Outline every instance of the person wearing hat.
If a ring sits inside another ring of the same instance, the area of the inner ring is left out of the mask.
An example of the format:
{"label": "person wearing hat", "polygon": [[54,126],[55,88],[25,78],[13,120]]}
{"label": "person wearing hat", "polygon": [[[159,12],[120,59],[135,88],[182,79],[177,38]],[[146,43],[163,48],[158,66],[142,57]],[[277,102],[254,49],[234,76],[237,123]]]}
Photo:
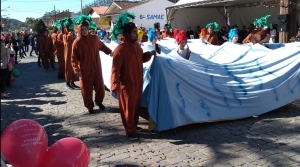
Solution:
{"label": "person wearing hat", "polygon": [[95,22],[93,22],[90,16],[80,15],[75,20],[75,24],[79,26],[77,26],[78,36],[73,43],[72,48],[72,52],[71,61],[74,72],[79,78],[81,91],[85,107],[87,108],[89,113],[94,113],[93,90],[94,88],[95,92],[95,103],[101,110],[105,110],[105,106],[103,105],[103,101],[105,94],[103,78],[102,73],[101,62],[99,52],[99,50],[103,51],[104,53],[108,55],[112,53],[111,49],[108,48],[104,43],[100,41],[97,35],[93,35],[89,34],[89,28],[93,29],[97,29]]}
{"label": "person wearing hat", "polygon": [[236,28],[232,28],[232,30],[231,28],[228,35],[229,39],[228,37],[228,42],[230,42],[236,44],[237,44],[238,38],[239,40],[238,32]]}
{"label": "person wearing hat", "polygon": [[148,31],[148,36],[147,34],[148,38],[148,41],[154,51],[155,49],[157,53],[160,54],[161,52],[161,50],[158,44],[157,45],[158,37],[156,31],[152,28],[151,27]]}
{"label": "person wearing hat", "polygon": [[54,26],[54,30],[51,36],[53,44],[55,49],[55,53],[53,53],[57,56],[58,64],[58,68],[57,77],[60,79],[64,79],[65,71],[65,67],[64,52],[64,48],[62,34],[63,33],[59,32],[61,30],[62,26],[61,20],[57,20],[53,25]]}
{"label": "person wearing hat", "polygon": [[267,20],[270,16],[271,15],[266,15],[268,16],[265,16],[255,20],[253,23],[254,26],[255,24],[255,29],[243,40],[243,44],[247,43],[251,43],[255,44],[258,43],[262,44],[263,43],[268,42],[271,36],[268,34],[267,30],[269,25],[270,25],[267,21]]}
{"label": "person wearing hat", "polygon": [[[47,29],[45,28],[40,31],[42,33],[38,39],[37,40],[37,45],[39,49],[39,54],[42,60],[42,64],[46,72],[50,71],[49,70],[49,67],[51,66],[53,70],[56,70],[55,65],[54,47],[52,42],[51,37],[48,36],[49,33]],[[50,62],[50,65],[49,64]]]}
{"label": "person wearing hat", "polygon": [[75,39],[74,32],[75,23],[74,19],[66,17],[62,20],[62,25],[64,30],[63,39],[64,47],[64,51],[65,69],[65,74],[66,88],[70,90],[78,89],[80,87],[75,84],[76,78],[76,76],[73,70],[71,61],[72,49],[72,45]]}
{"label": "person wearing hat", "polygon": [[52,39],[54,43],[54,45],[56,49],[56,54],[58,61],[58,70],[57,77],[60,79],[65,79],[65,66],[64,51],[63,34],[64,34],[63,24],[62,20],[57,20],[54,24],[54,25],[57,29],[57,30],[56,34],[52,34]]}
{"label": "person wearing hat", "polygon": [[208,23],[206,26],[207,30],[207,34],[205,38],[207,42],[213,45],[218,45],[218,38],[214,33],[214,32],[218,32],[219,30],[219,25],[215,22],[211,22],[213,23]]}
{"label": "person wearing hat", "polygon": [[119,107],[122,120],[126,133],[130,140],[138,140],[137,131],[142,131],[142,128],[137,127],[139,118],[139,111],[143,85],[143,62],[146,62],[150,60],[152,55],[156,55],[156,51],[147,52],[143,53],[141,46],[137,43],[137,28],[135,23],[129,21],[135,18],[135,15],[132,13],[124,12],[116,19],[116,24],[113,28],[112,33],[112,38],[116,39],[119,34],[123,34],[123,39],[122,43],[117,46],[113,53],[113,57],[111,81],[111,91],[118,97],[119,103]]}
{"label": "person wearing hat", "polygon": [[164,31],[161,36],[161,39],[168,38],[166,37],[173,38],[173,34],[171,33],[170,29],[172,29],[172,27],[169,21],[168,20],[167,24],[164,25]]}
{"label": "person wearing hat", "polygon": [[[187,44],[187,36],[185,34],[184,30],[181,30],[176,41],[179,46],[179,48],[177,50],[178,55],[179,55],[183,58],[187,60],[189,60],[190,56],[191,53]],[[187,46],[187,48],[184,47]]]}

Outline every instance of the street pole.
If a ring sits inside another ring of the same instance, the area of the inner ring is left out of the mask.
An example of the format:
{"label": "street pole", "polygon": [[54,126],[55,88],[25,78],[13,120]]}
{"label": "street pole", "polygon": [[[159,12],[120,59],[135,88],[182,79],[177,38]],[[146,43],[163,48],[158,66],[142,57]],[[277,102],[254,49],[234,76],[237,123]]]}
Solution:
{"label": "street pole", "polygon": [[82,0],[81,1],[81,14],[83,14],[82,9]]}
{"label": "street pole", "polygon": [[56,12],[55,5],[54,5],[55,17],[55,23],[56,21]]}

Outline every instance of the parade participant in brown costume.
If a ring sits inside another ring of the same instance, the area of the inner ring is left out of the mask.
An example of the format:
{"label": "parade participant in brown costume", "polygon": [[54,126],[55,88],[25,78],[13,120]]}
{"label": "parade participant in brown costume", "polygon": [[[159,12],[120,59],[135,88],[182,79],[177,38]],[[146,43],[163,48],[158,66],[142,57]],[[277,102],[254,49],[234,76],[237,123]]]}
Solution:
{"label": "parade participant in brown costume", "polygon": [[208,41],[210,44],[214,45],[218,45],[218,38],[214,33],[214,32],[218,32],[219,30],[219,25],[215,22],[213,22],[206,25],[207,30],[207,34],[205,38],[207,42]]}
{"label": "parade participant in brown costume", "polygon": [[266,16],[258,19],[257,19],[252,23],[255,25],[255,29],[251,31],[251,33],[243,40],[243,44],[248,43],[252,43],[254,44],[259,43],[261,44],[265,42],[268,42],[270,38],[270,34],[269,36],[268,33],[266,29],[263,28],[270,25],[269,23],[268,25],[267,18],[271,16],[269,15]]}
{"label": "parade participant in brown costume", "polygon": [[77,29],[78,33],[78,37],[75,40],[72,46],[72,56],[71,60],[73,69],[75,73],[79,78],[81,91],[84,102],[85,107],[88,109],[89,113],[94,113],[93,91],[93,87],[95,91],[95,100],[96,106],[97,104],[102,111],[106,107],[102,104],[105,94],[101,63],[99,52],[100,50],[107,54],[111,54],[112,51],[103,43],[100,41],[96,35],[92,35],[88,33],[89,28],[97,29],[96,23],[94,23],[89,16],[81,15],[76,18],[75,21],[78,25]]}
{"label": "parade participant in brown costume", "polygon": [[130,140],[138,140],[136,132],[141,130],[141,128],[137,127],[139,115],[140,99],[141,99],[143,83],[143,62],[146,62],[150,60],[152,55],[156,55],[156,51],[154,51],[143,53],[143,50],[137,42],[137,28],[133,22],[128,22],[136,17],[132,14],[125,12],[120,15],[116,22],[116,24],[113,29],[113,38],[116,39],[118,34],[122,33],[124,38],[121,44],[117,46],[113,53],[113,60],[111,80],[111,89],[114,94],[118,96],[120,112],[124,128]]}
{"label": "parade participant in brown costume", "polygon": [[162,40],[164,38],[170,37],[168,38],[173,38],[173,34],[170,30],[172,27],[169,21],[168,23],[164,25],[164,31],[161,36]]}
{"label": "parade participant in brown costume", "polygon": [[54,47],[52,42],[51,37],[48,36],[48,30],[46,29],[42,29],[44,30],[40,31],[44,33],[39,37],[37,41],[37,45],[39,49],[39,53],[42,59],[42,63],[45,70],[45,71],[49,71],[49,62],[53,70],[56,70],[55,67]]}
{"label": "parade participant in brown costume", "polygon": [[65,79],[65,66],[64,51],[63,34],[63,30],[64,32],[63,28],[62,31],[58,33],[57,38],[56,48],[57,50],[57,56],[59,68],[58,69],[58,73],[57,77],[61,79]]}
{"label": "parade participant in brown costume", "polygon": [[64,23],[66,23],[62,25],[66,26],[64,28],[63,40],[64,46],[64,51],[65,69],[65,74],[66,88],[72,90],[76,88],[79,88],[79,86],[78,86],[74,83],[76,79],[76,76],[73,70],[72,66],[71,61],[72,45],[75,39],[74,35],[74,31],[73,29],[75,25],[74,20],[70,18],[65,18]]}
{"label": "parade participant in brown costume", "polygon": [[64,52],[64,48],[62,34],[61,32],[57,32],[61,29],[62,25],[62,24],[61,20],[58,20],[52,25],[55,26],[53,33],[51,34],[52,42],[54,46],[55,50],[54,54],[57,56],[58,62],[58,66],[59,64],[58,70],[57,77],[61,79],[64,79],[65,69]]}

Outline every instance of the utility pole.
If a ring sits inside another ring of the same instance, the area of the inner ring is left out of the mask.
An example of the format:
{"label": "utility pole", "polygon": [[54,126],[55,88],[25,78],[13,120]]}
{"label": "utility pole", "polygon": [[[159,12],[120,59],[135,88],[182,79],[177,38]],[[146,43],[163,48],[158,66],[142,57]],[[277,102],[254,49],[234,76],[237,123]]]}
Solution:
{"label": "utility pole", "polygon": [[56,12],[55,5],[54,5],[55,17],[55,23],[56,21]]}
{"label": "utility pole", "polygon": [[82,9],[82,0],[81,1],[81,14],[83,14]]}

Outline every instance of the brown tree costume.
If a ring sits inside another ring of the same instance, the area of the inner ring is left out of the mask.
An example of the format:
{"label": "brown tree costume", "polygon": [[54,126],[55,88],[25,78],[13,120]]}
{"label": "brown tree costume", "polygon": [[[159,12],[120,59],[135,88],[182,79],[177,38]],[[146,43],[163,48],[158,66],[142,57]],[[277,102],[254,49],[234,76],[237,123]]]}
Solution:
{"label": "brown tree costume", "polygon": [[[39,49],[39,54],[41,55],[42,61],[42,62],[44,69],[48,70],[50,66],[55,70],[55,63],[54,50],[55,50],[52,42],[51,37],[46,36],[45,34],[41,34],[37,41],[37,46]],[[44,30],[44,32],[48,32],[48,30]],[[49,64],[50,61],[50,65]]]}
{"label": "brown tree costume", "polygon": [[143,62],[149,61],[151,57],[155,52],[149,52],[143,53],[143,51],[139,44],[131,39],[131,34],[136,28],[134,23],[131,22],[124,25],[124,39],[122,43],[114,50],[113,55],[113,59],[111,81],[111,90],[114,92],[119,91],[118,95],[119,105],[122,121],[127,135],[134,135],[137,130],[138,119],[139,115],[140,101],[142,93],[143,81]]}
{"label": "brown tree costume", "polygon": [[57,56],[59,68],[58,66],[58,72],[57,76],[58,78],[62,78],[64,75],[65,71],[64,68],[65,70],[64,57],[64,46],[62,40],[62,33],[58,33],[58,31],[56,28],[51,35],[52,41],[53,44],[55,49],[54,54]]}
{"label": "brown tree costume", "polygon": [[216,35],[212,34],[207,34],[205,39],[211,44],[214,45],[218,45],[218,37]]}
{"label": "brown tree costume", "polygon": [[59,66],[58,71],[58,77],[60,78],[64,78],[65,72],[65,66],[64,51],[63,34],[63,32],[60,32],[57,36],[56,48],[57,50],[57,57]]}
{"label": "brown tree costume", "polygon": [[[79,77],[81,91],[85,106],[92,114],[94,105],[93,99],[93,87],[95,91],[95,100],[96,104],[100,106],[101,109],[105,109],[105,108],[102,104],[105,94],[101,63],[99,52],[100,50],[107,54],[111,54],[111,50],[104,44],[100,41],[96,35],[89,34],[86,36],[82,36],[81,31],[82,25],[78,25],[78,36],[73,43],[72,48],[72,55],[71,60],[73,69],[76,74],[81,73],[83,77]],[[102,105],[103,108],[99,105]]]}
{"label": "brown tree costume", "polygon": [[261,43],[269,42],[270,36],[267,31],[268,26],[270,25],[267,20],[270,16],[271,15],[267,15],[265,16],[255,20],[253,23],[256,27],[243,41],[243,44],[247,43],[251,43],[255,44],[258,43],[263,44]]}
{"label": "brown tree costume", "polygon": [[269,38],[268,37],[268,33],[265,31],[261,29],[255,29],[243,40],[243,44],[247,43],[251,43],[255,44],[258,43],[262,44],[263,42],[267,42]]}
{"label": "brown tree costume", "polygon": [[66,28],[65,27],[65,32],[67,32],[63,35],[64,51],[65,69],[65,79],[67,83],[70,83],[75,81],[76,80],[76,76],[73,70],[72,66],[71,61],[72,45],[75,39],[74,35],[73,34],[74,31],[73,30],[69,30]]}

